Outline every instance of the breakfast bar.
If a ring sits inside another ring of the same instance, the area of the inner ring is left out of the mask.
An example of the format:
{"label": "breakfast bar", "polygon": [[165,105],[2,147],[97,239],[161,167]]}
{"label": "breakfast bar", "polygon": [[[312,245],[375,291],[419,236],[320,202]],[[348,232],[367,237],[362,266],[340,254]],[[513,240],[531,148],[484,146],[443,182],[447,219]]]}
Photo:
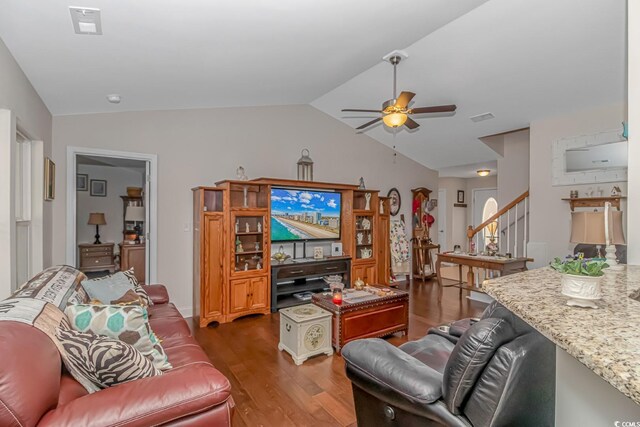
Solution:
{"label": "breakfast bar", "polygon": [[596,301],[597,309],[571,307],[566,304],[568,298],[561,294],[560,274],[549,267],[529,271],[486,281],[483,285],[484,291],[544,335],[556,345],[556,425],[616,425],[615,422],[640,421],[640,299],[640,266],[627,266],[621,272],[606,272],[602,284],[603,298]]}

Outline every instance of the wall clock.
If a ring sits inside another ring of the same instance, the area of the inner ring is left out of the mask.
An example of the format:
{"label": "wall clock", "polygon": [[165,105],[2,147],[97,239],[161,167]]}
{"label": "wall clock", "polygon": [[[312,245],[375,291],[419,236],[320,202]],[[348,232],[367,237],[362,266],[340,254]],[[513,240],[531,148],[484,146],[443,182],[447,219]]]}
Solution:
{"label": "wall clock", "polygon": [[386,196],[390,198],[390,214],[395,217],[398,213],[400,209],[401,205],[401,197],[399,192],[397,188],[391,188]]}

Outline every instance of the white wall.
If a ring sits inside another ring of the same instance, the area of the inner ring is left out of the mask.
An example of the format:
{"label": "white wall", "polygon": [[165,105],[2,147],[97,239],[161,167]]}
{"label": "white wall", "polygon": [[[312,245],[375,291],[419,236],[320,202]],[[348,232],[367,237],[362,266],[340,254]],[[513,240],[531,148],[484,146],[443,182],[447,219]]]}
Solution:
{"label": "white wall", "polygon": [[[640,218],[640,94],[640,3],[632,1],[627,1],[628,21],[627,25],[628,31],[628,105],[629,145],[628,201],[627,218]],[[636,220],[628,221],[627,236],[628,264],[640,264],[640,222]]]}
{"label": "white wall", "polygon": [[[438,183],[438,190],[446,190],[447,204],[446,210],[447,220],[447,229],[445,233],[448,249],[453,250],[454,245],[460,245],[463,250],[467,250],[468,241],[466,233],[468,225],[478,225],[473,223],[473,216],[472,201],[473,189],[488,188],[496,188],[497,184],[497,176],[493,176],[472,178],[459,178],[451,177],[439,178]],[[453,206],[457,203],[457,191],[462,189],[465,193],[465,198],[466,208]]]}
{"label": "white wall", "polygon": [[[11,267],[15,253],[10,235],[14,216],[12,195],[13,189],[11,181],[13,168],[11,144],[15,139],[16,126],[26,133],[30,139],[43,141],[44,156],[51,156],[51,146],[52,118],[48,110],[16,62],[4,43],[0,39],[0,109],[11,110],[11,120],[5,120],[5,127],[0,135],[0,152],[4,153],[0,158],[0,167],[4,178],[0,180],[0,207],[3,211],[0,215],[0,299],[8,296],[13,282],[11,278]],[[52,226],[52,205],[59,201],[45,202],[41,197],[36,200],[41,204],[32,206],[38,213],[42,212],[42,228],[35,227],[32,231],[40,234],[42,253],[37,259],[41,259],[45,267],[51,264]]]}
{"label": "white wall", "polygon": [[77,165],[77,173],[89,175],[89,179],[107,180],[107,197],[90,196],[90,190],[77,192],[76,238],[78,243],[94,243],[95,226],[87,224],[90,212],[105,212],[106,225],[100,226],[101,243],[116,243],[115,252],[119,251],[117,244],[123,241],[123,200],[119,197],[127,194],[126,187],[143,187],[144,173],[130,168],[93,165]]}
{"label": "white wall", "polygon": [[[296,163],[303,148],[309,148],[314,162],[314,178],[319,181],[355,183],[363,175],[367,187],[381,190],[385,195],[390,188],[397,187],[401,192],[403,214],[410,219],[411,207],[411,187],[437,188],[437,173],[399,154],[394,164],[393,150],[362,134],[356,134],[355,130],[308,105],[289,106],[136,112],[53,117],[54,157],[59,170],[65,170],[67,145],[158,154],[158,279],[168,285],[172,299],[182,311],[191,307],[192,255],[192,232],[184,232],[184,225],[192,223],[192,199],[191,188],[200,185],[212,185],[216,181],[235,177],[236,166],[243,165],[250,178],[269,177],[296,178]],[[66,231],[65,177],[59,172],[57,182],[59,190],[54,211],[54,262],[64,262]]]}
{"label": "white wall", "polygon": [[[624,195],[628,195],[626,183],[607,183],[588,185],[552,186],[551,149],[554,142],[561,138],[594,133],[619,128],[625,117],[625,106],[618,104],[532,122],[530,128],[530,221],[529,225],[530,235],[528,256],[535,258],[534,267],[544,266],[556,256],[562,257],[572,252],[574,245],[570,243],[571,217],[569,203],[560,199],[569,197],[570,190],[577,189],[582,197],[589,187],[601,187],[607,195],[614,185],[620,185]],[[623,203],[624,220],[629,216],[624,201]]]}
{"label": "white wall", "polygon": [[503,156],[498,159],[498,177],[497,181],[498,195],[498,204],[501,208],[529,189],[530,147],[530,133],[528,129],[522,131],[506,134],[503,137],[504,141]]}

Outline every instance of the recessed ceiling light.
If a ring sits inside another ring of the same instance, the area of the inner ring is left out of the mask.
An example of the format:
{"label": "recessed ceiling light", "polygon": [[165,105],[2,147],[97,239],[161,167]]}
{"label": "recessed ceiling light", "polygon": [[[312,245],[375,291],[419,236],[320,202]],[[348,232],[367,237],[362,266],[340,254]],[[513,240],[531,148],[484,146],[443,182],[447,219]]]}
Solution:
{"label": "recessed ceiling light", "polygon": [[478,122],[486,120],[492,119],[495,117],[492,113],[488,112],[487,113],[477,114],[479,115],[471,116],[470,119],[474,122]]}
{"label": "recessed ceiling light", "polygon": [[489,175],[491,171],[488,169],[479,169],[481,170],[477,170],[477,174],[482,177],[488,176]]}
{"label": "recessed ceiling light", "polygon": [[102,33],[100,14],[100,10],[93,8],[73,7],[69,7],[75,34],[88,35],[101,35]]}
{"label": "recessed ceiling light", "polygon": [[118,94],[111,94],[106,96],[108,102],[115,104],[119,104],[121,101],[121,96]]}

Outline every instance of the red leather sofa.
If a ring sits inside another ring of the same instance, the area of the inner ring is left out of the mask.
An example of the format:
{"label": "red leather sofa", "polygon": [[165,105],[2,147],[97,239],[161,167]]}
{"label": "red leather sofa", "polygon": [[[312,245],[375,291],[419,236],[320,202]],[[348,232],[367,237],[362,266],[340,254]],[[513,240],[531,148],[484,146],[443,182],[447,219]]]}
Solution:
{"label": "red leather sofa", "polygon": [[230,425],[234,405],[228,379],[214,368],[203,350],[191,335],[188,325],[174,305],[170,303],[166,288],[160,284],[145,287],[154,304],[149,309],[151,327],[161,340],[173,368],[159,376],[125,383],[90,394],[64,370],[58,350],[46,334],[31,326],[11,321],[0,322],[0,426],[22,427],[39,426],[215,426]]}

